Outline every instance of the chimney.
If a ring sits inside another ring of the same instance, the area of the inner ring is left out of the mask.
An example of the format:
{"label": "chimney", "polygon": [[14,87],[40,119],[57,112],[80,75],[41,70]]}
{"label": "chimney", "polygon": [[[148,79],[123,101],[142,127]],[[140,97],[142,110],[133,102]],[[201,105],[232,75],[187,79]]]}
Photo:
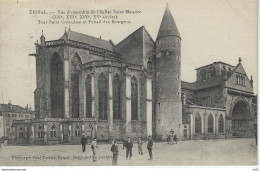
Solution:
{"label": "chimney", "polygon": [[42,34],[40,38],[41,41],[41,45],[44,46],[45,44],[45,38],[43,34],[43,30],[42,29]]}
{"label": "chimney", "polygon": [[253,83],[252,74],[251,76],[250,83],[253,88]]}
{"label": "chimney", "polygon": [[25,109],[28,110],[28,104],[26,104]]}

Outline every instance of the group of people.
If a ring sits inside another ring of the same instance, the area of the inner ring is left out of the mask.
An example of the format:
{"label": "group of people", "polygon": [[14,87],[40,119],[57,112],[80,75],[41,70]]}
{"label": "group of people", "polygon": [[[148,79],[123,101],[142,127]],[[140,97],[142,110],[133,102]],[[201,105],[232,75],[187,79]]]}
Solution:
{"label": "group of people", "polygon": [[[126,159],[127,161],[129,157],[131,161],[132,155],[133,142],[130,137],[128,137],[128,139],[123,141],[123,149],[126,149]],[[113,153],[113,159],[112,163],[113,165],[117,165],[117,160],[119,151],[118,148],[117,143],[114,139],[112,142],[111,152]],[[152,160],[153,156],[152,155],[152,151],[153,143],[152,138],[153,137],[149,136],[149,140],[147,144],[147,148],[149,153],[149,159],[147,160]],[[139,136],[137,141],[138,149],[138,153],[139,155],[143,155],[143,150],[142,148],[143,142]]]}
{"label": "group of people", "polygon": [[[130,158],[131,161],[132,155],[133,142],[130,137],[128,137],[128,139],[123,141],[123,149],[126,149],[126,159]],[[113,155],[112,161],[112,165],[118,165],[117,163],[119,152],[119,150],[116,139],[112,141],[111,151]],[[96,154],[96,148],[98,148],[96,138],[94,138],[91,144],[91,148],[93,153],[93,161],[94,163],[97,159]],[[147,160],[152,160],[153,158],[152,153],[153,141],[151,136],[149,136],[149,140],[147,144],[147,148],[149,153],[149,159]],[[139,136],[137,141],[138,149],[138,153],[139,155],[143,155],[143,151],[142,147],[143,143],[142,139]],[[81,140],[82,148],[82,152],[85,152],[86,148],[87,140],[83,134],[83,136]]]}

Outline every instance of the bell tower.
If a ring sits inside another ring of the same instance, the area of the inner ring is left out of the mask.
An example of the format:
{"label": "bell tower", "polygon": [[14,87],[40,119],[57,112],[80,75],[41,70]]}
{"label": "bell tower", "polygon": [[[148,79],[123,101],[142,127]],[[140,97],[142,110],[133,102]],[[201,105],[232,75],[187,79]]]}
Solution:
{"label": "bell tower", "polygon": [[165,140],[172,128],[178,138],[182,138],[182,113],[181,90],[181,37],[178,30],[174,20],[167,4],[163,17],[159,30],[156,41],[156,65],[155,63],[156,71],[156,84],[155,117],[155,126],[156,138],[160,140]]}

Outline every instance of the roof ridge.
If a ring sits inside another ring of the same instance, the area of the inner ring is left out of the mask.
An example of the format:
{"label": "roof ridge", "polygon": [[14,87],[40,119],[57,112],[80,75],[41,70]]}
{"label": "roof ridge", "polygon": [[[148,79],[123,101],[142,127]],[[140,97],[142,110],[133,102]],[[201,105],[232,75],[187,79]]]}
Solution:
{"label": "roof ridge", "polygon": [[89,35],[75,31],[70,30],[66,33],[68,33],[68,40],[69,38],[69,32],[70,32],[82,35],[86,36],[100,40],[105,41],[110,43],[109,40],[107,40],[100,38]]}
{"label": "roof ridge", "polygon": [[115,45],[116,46],[123,42],[134,34],[142,28],[144,28],[144,26],[142,26],[140,27],[130,34],[125,38]]}
{"label": "roof ridge", "polygon": [[197,68],[195,68],[195,70],[205,67],[215,64],[220,63],[231,66],[232,67],[236,67],[232,65],[221,61],[217,61],[219,62],[214,62],[210,64],[205,65]]}

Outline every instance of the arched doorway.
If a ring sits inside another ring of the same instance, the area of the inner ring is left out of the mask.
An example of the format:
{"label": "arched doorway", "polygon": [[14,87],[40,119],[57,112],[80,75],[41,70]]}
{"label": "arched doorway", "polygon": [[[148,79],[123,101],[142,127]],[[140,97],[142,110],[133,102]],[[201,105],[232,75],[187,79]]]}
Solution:
{"label": "arched doorway", "polygon": [[236,137],[241,137],[245,136],[245,132],[249,129],[249,125],[247,121],[250,119],[250,113],[249,109],[248,104],[247,102],[243,100],[240,100],[236,102],[234,106],[231,114],[232,126],[232,135]]}

